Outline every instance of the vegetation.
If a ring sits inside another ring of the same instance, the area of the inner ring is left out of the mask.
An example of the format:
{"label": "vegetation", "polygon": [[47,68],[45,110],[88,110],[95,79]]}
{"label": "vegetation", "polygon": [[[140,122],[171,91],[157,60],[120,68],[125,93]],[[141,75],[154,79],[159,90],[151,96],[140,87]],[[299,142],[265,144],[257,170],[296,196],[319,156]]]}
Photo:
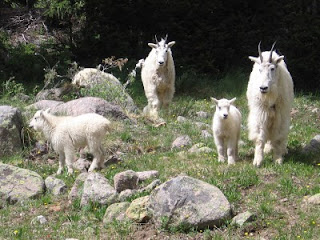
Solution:
{"label": "vegetation", "polygon": [[[245,90],[247,75],[239,71],[234,71],[217,80],[217,87],[203,86],[201,93],[194,93],[193,97],[182,95],[176,96],[170,110],[160,114],[168,121],[165,126],[157,127],[147,123],[144,118],[137,117],[137,126],[133,127],[130,123],[114,123],[114,128],[110,135],[106,137],[104,144],[109,153],[119,151],[124,153],[122,162],[102,170],[101,173],[112,183],[115,174],[129,169],[137,171],[150,170],[159,170],[161,182],[183,173],[195,178],[203,180],[220,188],[234,207],[235,214],[248,210],[257,215],[256,220],[239,228],[227,224],[219,229],[186,232],[184,227],[158,231],[152,224],[138,225],[128,222],[115,222],[105,226],[102,221],[106,206],[93,204],[81,209],[79,201],[69,202],[67,194],[57,197],[47,193],[39,199],[27,201],[16,205],[4,205],[0,212],[0,238],[9,239],[62,239],[69,238],[87,239],[88,235],[95,239],[138,239],[142,232],[156,234],[159,240],[168,236],[172,239],[254,239],[259,236],[269,239],[316,239],[320,232],[320,212],[317,206],[305,206],[303,203],[305,196],[319,193],[320,179],[319,175],[320,159],[316,156],[302,153],[301,149],[319,131],[320,121],[317,113],[311,111],[319,106],[320,102],[317,95],[308,95],[296,94],[292,119],[292,128],[289,135],[289,151],[282,166],[274,164],[269,154],[261,169],[253,167],[252,162],[254,147],[247,137],[246,125],[247,113],[247,103],[245,97]],[[214,113],[213,104],[209,101],[210,96],[221,97],[238,97],[237,104],[243,115],[243,128],[241,134],[240,161],[232,167],[218,162],[213,140],[200,138],[200,129],[195,126],[194,122],[201,121],[211,125],[211,119],[201,119],[195,115],[200,110]],[[36,171],[44,178],[54,173],[58,166],[57,158],[53,165],[47,161],[48,157],[39,155],[34,160],[28,157],[31,149],[27,148],[23,153],[4,159],[3,162]],[[177,136],[188,134],[194,143],[200,143],[215,150],[210,154],[189,154],[171,150],[171,144]],[[63,175],[58,178],[64,180],[70,190],[79,172],[71,176]],[[45,216],[48,221],[45,225],[31,224],[32,219],[40,215]],[[242,82],[240,88],[233,88],[230,78]],[[190,121],[182,123],[176,121],[178,115],[185,116]],[[141,91],[140,87],[135,81],[132,90]],[[185,81],[193,81],[193,75],[183,77]],[[141,109],[145,103],[145,99],[137,102]],[[20,92],[19,85],[10,88]],[[23,102],[16,103],[21,107],[25,106]],[[50,153],[51,158],[56,158],[56,154]],[[7,89],[8,94],[14,90]],[[132,98],[137,99],[134,93]]]}

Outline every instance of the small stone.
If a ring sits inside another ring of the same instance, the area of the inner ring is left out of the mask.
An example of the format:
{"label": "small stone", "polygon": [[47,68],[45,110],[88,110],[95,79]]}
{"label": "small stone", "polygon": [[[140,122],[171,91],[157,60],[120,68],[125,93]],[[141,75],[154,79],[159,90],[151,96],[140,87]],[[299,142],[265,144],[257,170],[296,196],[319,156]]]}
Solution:
{"label": "small stone", "polygon": [[317,194],[316,194],[312,196],[307,198],[306,202],[309,204],[316,205],[320,205],[320,193],[319,193]]}
{"label": "small stone", "polygon": [[107,208],[103,219],[103,223],[105,224],[110,223],[115,220],[120,221],[124,221],[128,219],[126,215],[126,211],[130,205],[130,203],[128,202],[122,202],[120,203],[115,203],[111,205]]}
{"label": "small stone", "polygon": [[120,192],[127,189],[137,189],[138,187],[138,181],[139,179],[137,173],[132,170],[127,170],[127,171],[119,173],[114,176],[114,186],[117,192]]}
{"label": "small stone", "polygon": [[182,116],[178,116],[177,118],[177,122],[178,122],[182,123],[187,121],[187,118],[186,118]]}
{"label": "small stone", "polygon": [[41,223],[39,224],[44,224],[48,221],[47,220],[44,216],[40,215],[36,217],[31,221],[32,224]]}
{"label": "small stone", "polygon": [[208,113],[203,111],[198,111],[200,112],[196,112],[196,115],[201,118],[208,118],[209,116],[209,114]]}
{"label": "small stone", "polygon": [[151,191],[161,184],[161,181],[158,179],[155,180],[147,186],[141,189],[141,191]]}
{"label": "small stone", "polygon": [[210,129],[210,125],[207,124],[202,122],[196,122],[194,123],[195,125],[196,126],[200,129],[206,130],[204,129]]}
{"label": "small stone", "polygon": [[149,202],[150,201],[149,196],[145,196],[145,197],[138,198],[133,201],[132,202],[126,211],[126,216],[130,219],[135,222],[142,223],[144,223],[151,219],[151,214],[148,210]]}
{"label": "small stone", "polygon": [[210,134],[207,130],[203,130],[201,131],[201,135],[204,139],[208,139],[213,138],[212,134]]}
{"label": "small stone", "polygon": [[172,149],[177,148],[183,148],[187,146],[192,145],[192,141],[190,137],[186,135],[182,136],[181,136],[174,140],[174,142],[172,144]]}
{"label": "small stone", "polygon": [[84,158],[79,158],[78,160],[73,163],[73,168],[81,172],[87,172],[91,164],[91,162]]}
{"label": "small stone", "polygon": [[255,215],[248,211],[247,211],[243,213],[241,213],[239,214],[232,219],[231,225],[235,225],[242,226],[246,223],[252,221],[254,219]]}
{"label": "small stone", "polygon": [[50,176],[46,178],[45,181],[46,188],[55,195],[60,195],[66,192],[67,188],[66,184],[60,179]]}
{"label": "small stone", "polygon": [[121,191],[119,194],[119,201],[125,201],[129,198],[131,197],[138,192],[137,190],[128,189]]}
{"label": "small stone", "polygon": [[138,174],[139,181],[144,181],[151,178],[154,178],[159,176],[159,172],[155,170],[151,171],[136,172],[137,176]]}

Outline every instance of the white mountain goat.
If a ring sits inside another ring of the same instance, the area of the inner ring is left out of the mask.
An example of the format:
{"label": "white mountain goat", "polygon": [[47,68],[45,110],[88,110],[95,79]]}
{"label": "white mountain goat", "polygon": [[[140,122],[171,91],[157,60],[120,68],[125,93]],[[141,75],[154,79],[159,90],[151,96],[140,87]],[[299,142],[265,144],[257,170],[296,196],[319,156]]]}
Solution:
{"label": "white mountain goat", "polygon": [[68,116],[55,116],[49,113],[49,109],[45,111],[40,110],[36,112],[30,123],[30,127],[32,127],[37,131],[42,131],[48,141],[51,142],[53,148],[59,155],[59,166],[57,174],[61,174],[66,162],[69,174],[73,174],[73,167],[72,165],[75,158],[75,149],[87,146],[94,157],[93,161],[89,169],[90,172],[97,168],[102,168],[104,163],[104,155],[101,143],[106,134],[109,129],[110,121],[100,115],[93,113],[88,113],[74,117]]}
{"label": "white mountain goat", "polygon": [[250,75],[247,91],[247,96],[249,108],[248,125],[249,135],[249,139],[255,142],[255,151],[253,164],[258,167],[261,166],[264,156],[264,148],[267,141],[273,151],[273,157],[277,164],[282,164],[283,160],[283,156],[287,151],[287,140],[290,124],[290,113],[294,97],[293,84],[292,78],[288,70],[284,61],[284,56],[280,56],[275,52],[273,51],[275,43],[272,46],[270,51],[261,52],[260,42],[258,46],[259,57],[253,57],[249,56],[249,59],[254,62],[253,69]]}
{"label": "white mountain goat", "polygon": [[231,99],[233,100],[222,99],[218,100],[214,98],[210,98],[216,103],[216,110],[213,117],[213,121],[212,128],[215,142],[218,153],[218,162],[224,162],[226,157],[228,158],[228,164],[235,164],[235,162],[238,158],[238,144],[240,137],[241,121],[242,117],[240,111],[236,107],[232,105],[236,98]]}
{"label": "white mountain goat", "polygon": [[166,43],[167,39],[167,36],[159,42],[156,37],[156,44],[152,43],[147,43],[152,49],[142,65],[141,76],[148,105],[143,109],[144,114],[154,118],[158,118],[158,112],[161,106],[167,108],[172,100],[174,94],[175,88],[175,68],[171,50],[171,47],[176,43],[173,41]]}

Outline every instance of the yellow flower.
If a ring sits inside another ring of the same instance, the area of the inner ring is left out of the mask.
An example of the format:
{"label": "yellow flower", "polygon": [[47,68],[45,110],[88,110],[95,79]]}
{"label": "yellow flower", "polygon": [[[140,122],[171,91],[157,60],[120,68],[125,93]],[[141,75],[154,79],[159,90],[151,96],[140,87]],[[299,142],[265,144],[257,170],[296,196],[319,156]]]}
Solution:
{"label": "yellow flower", "polygon": [[46,201],[45,203],[44,201],[44,205],[47,205]]}
{"label": "yellow flower", "polygon": [[297,238],[301,238],[300,234],[299,236],[298,234]]}
{"label": "yellow flower", "polygon": [[316,164],[319,166],[320,166],[320,163]]}
{"label": "yellow flower", "polygon": [[247,236],[248,236],[248,232],[245,232],[244,235]]}
{"label": "yellow flower", "polygon": [[305,187],[310,188],[310,186],[308,185]]}
{"label": "yellow flower", "polygon": [[16,235],[20,232],[17,230],[16,230],[14,231],[14,235]]}
{"label": "yellow flower", "polygon": [[317,223],[314,221],[312,221],[312,224],[315,225]]}

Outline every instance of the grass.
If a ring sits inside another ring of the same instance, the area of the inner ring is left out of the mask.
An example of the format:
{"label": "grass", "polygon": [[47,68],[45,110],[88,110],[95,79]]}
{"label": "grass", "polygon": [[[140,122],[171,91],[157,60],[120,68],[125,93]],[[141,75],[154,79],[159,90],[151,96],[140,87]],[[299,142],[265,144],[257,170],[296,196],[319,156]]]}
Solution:
{"label": "grass", "polygon": [[[247,138],[246,121],[248,112],[245,94],[248,74],[238,71],[233,71],[223,76],[212,80],[207,77],[196,81],[201,82],[200,87],[188,95],[184,90],[180,95],[178,90],[183,88],[182,80],[189,86],[194,80],[194,75],[185,75],[182,79],[178,79],[179,87],[173,103],[168,112],[161,112],[161,116],[166,120],[167,124],[157,128],[141,117],[137,117],[137,124],[114,122],[112,132],[106,137],[104,145],[110,154],[118,151],[122,152],[123,161],[118,164],[110,166],[100,172],[113,184],[114,174],[131,169],[135,171],[158,170],[162,182],[180,174],[185,174],[217,186],[226,196],[233,206],[235,213],[240,213],[249,210],[256,215],[255,220],[239,228],[234,227],[227,224],[218,229],[186,232],[183,226],[176,229],[157,231],[152,224],[140,225],[116,222],[106,225],[102,222],[106,206],[91,204],[81,209],[79,200],[70,203],[67,198],[67,194],[58,197],[47,193],[38,199],[26,201],[15,205],[4,205],[0,212],[0,239],[60,239],[71,238],[86,239],[90,235],[94,239],[139,239],[142,232],[156,234],[158,239],[168,238],[173,239],[259,239],[259,237],[267,239],[317,239],[320,234],[320,207],[303,206],[304,196],[320,193],[320,155],[303,154],[301,150],[320,130],[320,116],[313,109],[320,108],[320,100],[318,95],[296,93],[288,144],[289,153],[285,157],[284,164],[280,166],[273,163],[271,155],[266,155],[262,168],[255,168],[252,164],[254,146]],[[241,134],[240,161],[234,166],[229,166],[224,163],[218,163],[213,139],[202,139],[201,129],[194,124],[196,121],[211,125],[214,109],[210,100],[210,96],[231,98],[237,96],[236,104],[243,114],[243,125]],[[28,146],[22,153],[1,160],[3,162],[36,171],[44,178],[56,172],[58,165],[57,161],[52,165],[48,163],[46,158],[40,156],[33,160],[26,160],[30,150]],[[215,150],[211,154],[188,154],[188,146],[181,150],[172,150],[171,145],[174,139],[182,135],[190,135],[193,144],[200,143]],[[133,98],[142,110],[146,99],[140,96],[141,88],[137,80],[134,87],[139,91],[132,91]],[[69,191],[79,173],[72,176],[65,174],[58,177],[67,184]],[[44,226],[30,223],[38,215],[44,215],[48,221]],[[195,115],[197,111],[207,111],[211,117],[203,120]],[[26,104],[15,100],[13,105],[23,109]],[[188,121],[183,123],[177,122],[178,115],[186,117]],[[6,95],[0,102],[10,104],[10,98]]]}

